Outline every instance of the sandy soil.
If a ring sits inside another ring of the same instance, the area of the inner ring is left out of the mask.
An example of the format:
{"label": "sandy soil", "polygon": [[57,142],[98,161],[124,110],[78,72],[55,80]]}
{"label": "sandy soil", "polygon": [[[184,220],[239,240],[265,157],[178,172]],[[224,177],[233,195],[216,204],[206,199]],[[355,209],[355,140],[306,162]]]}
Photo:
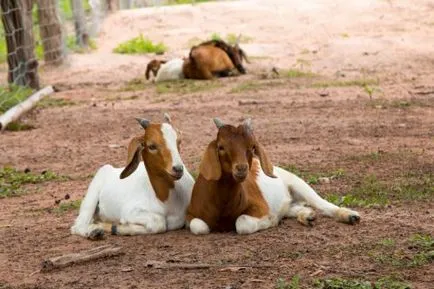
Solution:
{"label": "sandy soil", "polygon": [[[434,209],[432,195],[420,201],[401,201],[391,194],[391,205],[384,208],[357,208],[362,214],[362,223],[349,227],[321,216],[312,228],[303,227],[294,220],[286,220],[278,227],[249,236],[237,236],[232,233],[196,237],[183,230],[155,236],[123,237],[107,236],[106,240],[95,243],[69,234],[69,228],[78,212],[57,213],[55,201],[69,194],[73,200],[82,198],[94,172],[103,164],[124,165],[129,138],[141,130],[132,117],[141,116],[160,122],[163,112],[170,112],[183,133],[182,156],[190,171],[196,171],[202,151],[216,133],[210,117],[217,116],[228,122],[235,123],[252,116],[256,134],[274,163],[295,166],[305,173],[327,173],[341,169],[346,172],[344,177],[313,186],[322,194],[344,194],[350,191],[368,175],[375,174],[380,181],[394,183],[410,173],[422,176],[434,172],[434,4],[430,1],[321,1],[272,1],[210,2],[203,5],[154,8],[119,12],[109,16],[102,25],[97,52],[70,56],[66,65],[56,69],[44,67],[43,82],[55,85],[61,90],[51,97],[75,101],[73,106],[37,108],[23,119],[36,129],[20,132],[4,132],[0,137],[0,164],[38,172],[48,169],[71,179],[27,186],[25,195],[0,200],[0,288],[122,288],[274,288],[277,278],[291,279],[295,275],[301,276],[301,288],[311,288],[315,279],[336,277],[357,278],[372,281],[391,276],[404,280],[416,288],[432,288],[434,272],[432,263],[415,267],[400,267],[378,261],[375,256],[389,253],[390,249],[375,245],[385,239],[393,239],[404,254],[412,254],[407,241],[415,233],[434,235]],[[141,83],[133,89],[131,81],[136,78],[143,79],[145,65],[155,55],[139,56],[114,55],[110,52],[118,43],[136,36],[141,32],[157,41],[163,41],[171,49],[165,57],[186,55],[190,42],[196,38],[205,39],[215,32],[221,35],[241,33],[253,39],[243,45],[252,61],[245,76],[215,80],[197,92],[181,92],[188,84],[175,93],[160,93],[153,84]],[[94,247],[103,244],[116,244],[124,247],[125,255],[70,267],[50,273],[36,273],[43,258]],[[222,268],[195,270],[163,270],[146,267],[146,262],[153,261],[221,264]],[[316,77],[271,79],[268,73],[272,67],[316,72]],[[227,271],[224,266],[229,264],[242,266],[255,264],[269,267]],[[336,85],[350,80],[375,81],[367,86]]]}

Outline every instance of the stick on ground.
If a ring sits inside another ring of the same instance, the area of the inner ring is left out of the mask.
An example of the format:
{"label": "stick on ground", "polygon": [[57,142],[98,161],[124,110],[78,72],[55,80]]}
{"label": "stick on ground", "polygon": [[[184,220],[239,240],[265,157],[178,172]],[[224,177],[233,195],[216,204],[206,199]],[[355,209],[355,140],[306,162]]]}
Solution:
{"label": "stick on ground", "polygon": [[74,253],[51,258],[44,260],[41,264],[41,272],[47,272],[51,271],[55,269],[66,267],[74,264],[81,263],[106,257],[111,257],[116,256],[122,254],[121,247],[114,247],[110,245],[106,245],[87,250],[79,253]]}
{"label": "stick on ground", "polygon": [[4,130],[10,122],[17,120],[19,117],[29,110],[34,107],[37,102],[47,95],[51,94],[55,90],[50,86],[48,86],[38,91],[29,97],[27,99],[11,108],[2,115],[0,115],[0,130]]}

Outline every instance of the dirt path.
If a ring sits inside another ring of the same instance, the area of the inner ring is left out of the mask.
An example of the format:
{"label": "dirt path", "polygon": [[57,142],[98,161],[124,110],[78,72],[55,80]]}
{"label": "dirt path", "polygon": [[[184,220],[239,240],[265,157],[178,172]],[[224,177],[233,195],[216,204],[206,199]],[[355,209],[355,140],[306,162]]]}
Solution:
{"label": "dirt path", "polygon": [[[0,200],[0,288],[115,288],[275,288],[278,278],[289,280],[299,275],[301,288],[311,288],[316,279],[342,278],[375,281],[384,278],[403,281],[415,288],[432,288],[434,272],[431,258],[426,248],[415,241],[418,235],[434,237],[433,179],[434,165],[434,6],[431,1],[359,1],[272,1],[211,2],[205,5],[169,7],[118,12],[105,20],[96,53],[70,56],[70,65],[56,70],[45,69],[44,82],[57,85],[60,89],[52,98],[71,101],[74,105],[39,107],[24,119],[36,129],[20,132],[5,132],[0,137],[0,166],[8,165],[38,173],[47,169],[70,178],[23,187],[28,194]],[[257,137],[266,148],[273,162],[289,168],[310,181],[318,192],[333,198],[349,193],[367,202],[352,202],[362,214],[362,224],[348,227],[321,216],[313,228],[302,227],[293,220],[285,220],[279,227],[242,238],[232,233],[195,237],[185,231],[171,232],[163,235],[121,238],[109,236],[104,241],[94,243],[69,234],[69,228],[78,212],[60,206],[82,198],[94,172],[105,162],[121,167],[125,162],[127,141],[140,130],[133,117],[141,116],[161,121],[163,112],[169,112],[183,132],[182,155],[190,171],[196,171],[202,151],[216,133],[210,117],[217,116],[232,124],[252,116]],[[123,56],[111,54],[111,50],[120,42],[134,37],[141,32],[157,41],[164,41],[170,49],[168,57],[185,55],[189,43],[196,38],[205,39],[215,32],[223,35],[240,32],[251,40],[243,45],[253,63],[248,65],[249,75],[210,82],[186,82],[156,86],[143,82],[144,66],[153,56]],[[115,244],[124,247],[124,255],[44,274],[35,272],[44,258],[98,246],[103,244]],[[154,260],[173,263],[207,263],[223,266],[209,269],[189,270],[176,269],[166,270],[147,267],[146,263]],[[273,80],[268,73],[274,65],[281,70],[281,77]],[[294,72],[314,72],[300,77],[286,77],[285,69]],[[318,176],[334,176],[330,184],[318,184]],[[67,193],[71,198],[56,205],[55,200],[63,199]],[[253,264],[269,266],[262,268],[248,268]],[[234,269],[228,265],[247,267]]]}

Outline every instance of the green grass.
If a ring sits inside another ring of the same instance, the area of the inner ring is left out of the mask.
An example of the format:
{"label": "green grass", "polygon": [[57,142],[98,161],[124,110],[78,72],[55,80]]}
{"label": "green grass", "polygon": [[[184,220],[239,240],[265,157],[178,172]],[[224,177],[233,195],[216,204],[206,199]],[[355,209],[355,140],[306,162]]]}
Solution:
{"label": "green grass", "polygon": [[343,196],[334,194],[327,195],[326,199],[335,204],[340,206],[357,207],[369,207],[376,206],[383,207],[389,204],[393,201],[404,201],[415,200],[434,199],[434,174],[430,173],[420,174],[408,173],[404,175],[396,178],[390,182],[381,181],[374,175],[368,175],[359,183],[355,185],[349,194]]}
{"label": "green grass", "polygon": [[247,81],[243,82],[232,88],[229,92],[230,93],[241,93],[247,91],[257,91],[265,89],[269,87],[274,87],[285,84],[283,82],[273,81],[260,81],[257,80],[253,81]]}
{"label": "green grass", "polygon": [[312,87],[317,88],[340,87],[348,87],[355,86],[364,88],[364,87],[372,85],[378,85],[379,83],[378,79],[354,79],[352,80],[335,80],[325,81],[314,83],[313,82]]}
{"label": "green grass", "polygon": [[377,262],[383,265],[404,268],[412,268],[422,266],[434,262],[434,240],[432,236],[428,234],[414,234],[409,237],[407,241],[399,246],[394,242],[384,240],[379,243],[380,247],[377,247],[377,250],[373,252],[369,252],[369,255]]}
{"label": "green grass", "polygon": [[14,122],[10,122],[6,127],[6,130],[11,131],[21,131],[30,130],[36,128],[32,125],[31,125],[17,121],[12,121]]}
{"label": "green grass", "polygon": [[296,69],[291,69],[287,70],[282,73],[283,75],[284,76],[288,78],[311,78],[317,76],[317,75],[309,71],[305,71]]}
{"label": "green grass", "polygon": [[412,107],[434,107],[434,105],[431,99],[393,99],[393,100],[381,98],[377,98],[372,100],[368,102],[368,106],[378,109],[386,109],[390,108],[399,109],[408,109]]}
{"label": "green grass", "polygon": [[148,82],[143,78],[134,78],[126,83],[120,90],[123,91],[137,91],[144,90],[149,87],[152,86],[150,82]]}
{"label": "green grass", "polygon": [[36,107],[39,108],[43,108],[60,107],[71,106],[76,104],[76,103],[68,99],[58,98],[46,97],[44,98],[36,104]]}
{"label": "green grass", "polygon": [[45,171],[40,174],[36,174],[29,172],[28,173],[16,170],[15,168],[8,167],[4,167],[0,169],[0,198],[10,197],[14,196],[18,196],[24,193],[22,186],[28,184],[34,184],[41,183],[53,180],[65,179],[65,177],[62,177],[51,171]]}
{"label": "green grass", "polygon": [[294,275],[291,280],[292,281],[288,282],[284,279],[283,278],[279,278],[275,287],[277,289],[299,289],[300,283],[300,276],[298,275]]}
{"label": "green grass", "polygon": [[333,171],[327,172],[316,173],[314,172],[306,172],[301,170],[294,165],[292,164],[283,164],[285,165],[280,165],[280,167],[298,176],[304,180],[309,184],[314,185],[319,183],[321,178],[337,179],[342,178],[345,176],[345,170],[341,168],[338,169]]}
{"label": "green grass", "polygon": [[118,45],[112,52],[123,54],[142,54],[151,53],[162,54],[167,51],[167,47],[161,42],[155,45],[150,39],[146,38],[141,34],[139,36]]}
{"label": "green grass", "polygon": [[161,94],[168,93],[177,93],[184,94],[215,89],[220,87],[223,85],[218,81],[212,81],[190,80],[175,80],[177,81],[163,82],[157,83],[156,88],[157,93]]}
{"label": "green grass", "polygon": [[325,289],[410,289],[411,287],[407,284],[394,278],[387,277],[379,279],[375,282],[366,281],[358,279],[350,279],[336,278],[317,280],[315,283],[316,288]]}
{"label": "green grass", "polygon": [[78,211],[80,207],[81,203],[82,200],[74,200],[76,201],[71,201],[64,203],[60,203],[60,205],[52,211],[55,213],[60,214],[64,214],[71,211]]}
{"label": "green grass", "polygon": [[[67,20],[73,20],[73,11],[70,0],[59,0],[59,6],[62,16]],[[85,13],[87,13],[91,12],[91,8],[88,0],[82,0],[83,4],[83,7],[85,11]]]}
{"label": "green grass", "polygon": [[33,93],[32,89],[20,86],[12,85],[5,87],[0,87],[0,114],[4,113],[6,111],[17,104],[26,99]]}

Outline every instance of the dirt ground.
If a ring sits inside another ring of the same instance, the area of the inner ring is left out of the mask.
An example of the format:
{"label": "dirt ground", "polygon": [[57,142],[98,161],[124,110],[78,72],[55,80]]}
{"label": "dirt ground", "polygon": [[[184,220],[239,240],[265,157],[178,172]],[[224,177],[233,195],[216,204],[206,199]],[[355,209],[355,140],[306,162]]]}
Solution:
{"label": "dirt ground", "polygon": [[[432,259],[420,264],[406,265],[418,252],[410,241],[415,234],[434,235],[433,177],[434,163],[434,3],[430,1],[335,1],[243,1],[122,11],[105,18],[95,53],[69,55],[67,64],[59,68],[42,67],[43,83],[54,85],[60,90],[50,98],[70,101],[74,105],[39,107],[22,119],[36,127],[32,130],[17,132],[6,131],[0,135],[0,166],[9,165],[21,170],[28,168],[36,174],[49,169],[69,179],[25,186],[26,194],[0,200],[0,288],[274,288],[279,278],[289,281],[299,275],[301,288],[312,288],[316,280],[336,277],[374,281],[384,278],[400,280],[416,288],[434,288],[434,271]],[[395,189],[386,191],[387,205],[371,204],[355,206],[362,216],[361,224],[350,226],[320,216],[312,228],[305,227],[290,219],[284,220],[280,226],[248,236],[238,236],[234,233],[217,233],[197,237],[183,230],[158,235],[130,237],[107,236],[103,241],[94,242],[70,235],[69,229],[77,214],[76,210],[58,211],[56,201],[69,194],[72,200],[63,200],[61,204],[82,198],[94,172],[103,164],[124,165],[128,140],[141,130],[133,117],[140,116],[156,121],[162,121],[163,111],[171,114],[182,134],[181,154],[190,171],[196,172],[203,151],[217,131],[210,118],[217,116],[227,122],[236,124],[247,117],[252,117],[256,135],[274,163],[291,168],[306,177],[344,172],[329,183],[313,182],[313,187],[322,195],[342,195],[359,190],[359,196],[371,196],[379,182]],[[154,55],[136,56],[115,55],[110,52],[120,42],[134,37],[141,32],[156,41],[163,41],[171,49],[165,57],[184,56],[192,40],[205,39],[212,34],[241,33],[251,39],[242,45],[251,59],[247,75],[206,82],[188,82],[157,85],[144,81],[144,66]],[[104,244],[114,244],[122,247],[125,254],[47,273],[39,273],[40,263],[46,258],[91,248]],[[219,266],[208,269],[158,269],[145,266],[150,261],[177,263],[207,263]],[[289,69],[315,73],[291,78],[284,72]],[[281,71],[280,78],[274,78],[270,72],[273,66]],[[376,176],[370,186],[364,186],[367,176]],[[404,198],[405,190],[410,187],[417,188]]]}

